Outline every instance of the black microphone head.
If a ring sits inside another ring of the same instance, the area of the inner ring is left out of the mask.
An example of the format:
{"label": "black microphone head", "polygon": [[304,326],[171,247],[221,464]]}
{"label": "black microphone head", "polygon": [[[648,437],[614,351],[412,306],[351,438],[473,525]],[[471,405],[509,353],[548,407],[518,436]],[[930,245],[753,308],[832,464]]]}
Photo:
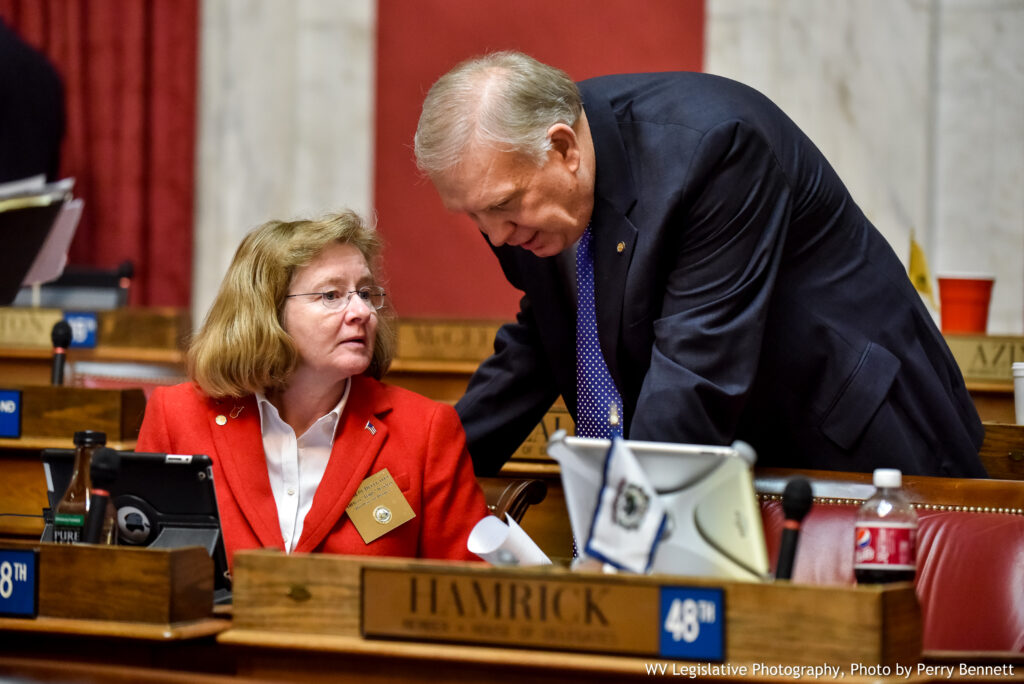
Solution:
{"label": "black microphone head", "polygon": [[119,452],[109,447],[100,447],[95,450],[91,456],[90,475],[93,486],[102,489],[107,489],[112,483],[116,481],[119,475],[121,457]]}
{"label": "black microphone head", "polygon": [[782,506],[786,520],[801,521],[809,510],[812,504],[812,492],[810,483],[807,479],[800,477],[789,479],[783,493]]}
{"label": "black microphone head", "polygon": [[134,266],[132,260],[125,260],[118,266],[117,275],[120,278],[126,278],[131,279],[134,275]]}
{"label": "black microphone head", "polygon": [[65,320],[61,320],[54,324],[51,333],[51,340],[54,347],[67,348],[70,344],[72,340],[72,331],[70,326]]}

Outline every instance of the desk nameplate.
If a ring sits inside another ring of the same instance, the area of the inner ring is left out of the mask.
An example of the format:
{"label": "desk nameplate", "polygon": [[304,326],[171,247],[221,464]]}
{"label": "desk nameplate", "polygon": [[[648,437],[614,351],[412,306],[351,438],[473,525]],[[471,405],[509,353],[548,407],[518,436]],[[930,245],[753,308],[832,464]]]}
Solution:
{"label": "desk nameplate", "polygon": [[478,363],[492,354],[495,336],[502,323],[494,321],[428,320],[407,319],[399,323],[397,346],[399,359],[406,360],[428,359],[435,361],[466,361]]}
{"label": "desk nameplate", "polygon": [[[191,332],[191,319],[187,311],[168,307],[133,307],[94,312],[89,314],[95,321],[83,325],[92,327],[91,331],[82,328],[76,335],[76,341],[80,341],[80,335],[91,332],[91,347],[98,344],[105,348],[117,348],[179,351],[184,348],[184,341]],[[0,307],[0,347],[16,349],[52,349],[51,333],[55,323],[65,318],[65,312],[59,309],[51,309],[12,307]]]}
{"label": "desk nameplate", "polygon": [[1005,383],[1012,387],[1012,362],[1017,361],[1024,361],[1024,337],[1016,336],[997,336],[962,334],[946,334],[945,339],[967,383]]}
{"label": "desk nameplate", "polygon": [[640,655],[657,655],[659,639],[659,587],[553,577],[533,577],[495,572],[485,574],[364,567],[363,572],[362,631],[364,636],[487,644]]}
{"label": "desk nameplate", "polygon": [[53,326],[63,318],[63,312],[58,309],[0,307],[0,347],[19,347],[47,349],[52,348],[51,334]]}
{"label": "desk nameplate", "polygon": [[547,446],[551,436],[559,430],[565,430],[570,434],[575,434],[575,424],[572,417],[560,399],[546,414],[514,454],[513,459],[529,461],[541,461],[549,463],[556,463],[547,453]]}

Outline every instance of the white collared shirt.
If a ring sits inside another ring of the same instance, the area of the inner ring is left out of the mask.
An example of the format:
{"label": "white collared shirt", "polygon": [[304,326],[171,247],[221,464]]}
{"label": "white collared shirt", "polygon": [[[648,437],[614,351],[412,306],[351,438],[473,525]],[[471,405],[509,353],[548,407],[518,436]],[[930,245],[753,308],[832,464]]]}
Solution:
{"label": "white collared shirt", "polygon": [[327,467],[340,418],[345,408],[351,383],[349,379],[337,406],[310,426],[304,434],[297,438],[292,428],[282,420],[276,407],[261,393],[256,394],[259,410],[263,443],[270,482],[277,510],[286,552],[291,553],[302,534],[304,519],[311,508],[314,496]]}

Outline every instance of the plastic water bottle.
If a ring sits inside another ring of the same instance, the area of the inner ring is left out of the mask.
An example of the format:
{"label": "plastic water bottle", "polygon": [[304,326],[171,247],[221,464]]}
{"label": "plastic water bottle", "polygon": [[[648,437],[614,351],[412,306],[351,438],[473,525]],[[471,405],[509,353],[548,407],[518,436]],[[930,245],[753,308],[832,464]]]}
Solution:
{"label": "plastic water bottle", "polygon": [[902,491],[902,475],[898,469],[875,469],[872,480],[877,491],[861,506],[857,514],[855,528],[854,570],[857,583],[862,584],[913,581],[916,573],[916,548],[918,524],[918,517]]}

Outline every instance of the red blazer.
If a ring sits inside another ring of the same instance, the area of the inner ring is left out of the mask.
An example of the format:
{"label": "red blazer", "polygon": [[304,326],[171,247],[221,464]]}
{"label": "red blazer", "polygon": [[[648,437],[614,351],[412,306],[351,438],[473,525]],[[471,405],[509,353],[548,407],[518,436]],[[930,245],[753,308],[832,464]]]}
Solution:
{"label": "red blazer", "polygon": [[[387,556],[480,560],[465,548],[469,532],[480,519],[489,514],[466,448],[464,431],[453,408],[400,388],[389,386],[364,376],[355,376],[330,457],[294,551]],[[253,395],[242,399],[210,399],[189,382],[175,386],[156,389],[148,402],[137,446],[138,451],[209,455],[212,459],[216,493],[229,565],[236,550],[256,548],[285,549],[265,458],[258,407]],[[361,481],[386,467],[417,516],[366,545],[344,511]]]}

